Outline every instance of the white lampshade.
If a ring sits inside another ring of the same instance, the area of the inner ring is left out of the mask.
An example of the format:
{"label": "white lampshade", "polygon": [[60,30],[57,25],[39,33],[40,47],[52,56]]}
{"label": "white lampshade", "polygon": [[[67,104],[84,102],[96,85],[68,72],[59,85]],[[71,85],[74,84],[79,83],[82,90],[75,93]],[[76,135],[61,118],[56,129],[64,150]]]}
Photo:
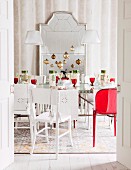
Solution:
{"label": "white lampshade", "polygon": [[32,31],[27,31],[26,40],[25,38],[25,43],[33,45],[42,45],[43,43],[43,42],[40,32],[35,30],[30,30]]}
{"label": "white lampshade", "polygon": [[82,44],[95,43],[100,43],[100,41],[97,31],[93,30],[86,30],[82,38],[81,42]]}

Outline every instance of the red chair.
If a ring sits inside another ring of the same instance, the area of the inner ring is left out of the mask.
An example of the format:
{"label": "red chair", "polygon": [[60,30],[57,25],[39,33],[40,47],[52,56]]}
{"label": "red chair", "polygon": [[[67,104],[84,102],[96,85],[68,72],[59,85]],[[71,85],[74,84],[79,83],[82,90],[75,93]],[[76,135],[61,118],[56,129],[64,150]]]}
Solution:
{"label": "red chair", "polygon": [[93,147],[95,147],[96,126],[96,116],[97,114],[106,115],[112,115],[114,118],[114,136],[116,136],[116,122],[117,106],[117,90],[115,89],[103,89],[101,90],[96,93],[95,102],[95,109],[93,111]]}

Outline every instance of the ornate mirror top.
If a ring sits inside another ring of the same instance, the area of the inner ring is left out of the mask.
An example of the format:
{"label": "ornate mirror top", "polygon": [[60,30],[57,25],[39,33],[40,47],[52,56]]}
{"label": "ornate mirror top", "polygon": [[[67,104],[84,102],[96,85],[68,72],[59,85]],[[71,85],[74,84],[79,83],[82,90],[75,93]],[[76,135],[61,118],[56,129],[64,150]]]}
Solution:
{"label": "ornate mirror top", "polygon": [[41,28],[44,45],[47,49],[45,50],[44,48],[43,53],[49,54],[56,53],[54,54],[61,53],[63,54],[65,51],[69,51],[67,52],[70,53],[70,47],[73,45],[76,50],[75,51],[76,54],[83,54],[84,53],[84,49],[82,44],[81,46],[81,39],[85,30],[85,24],[79,24],[74,18],[71,13],[65,12],[54,12],[47,24],[42,24]]}

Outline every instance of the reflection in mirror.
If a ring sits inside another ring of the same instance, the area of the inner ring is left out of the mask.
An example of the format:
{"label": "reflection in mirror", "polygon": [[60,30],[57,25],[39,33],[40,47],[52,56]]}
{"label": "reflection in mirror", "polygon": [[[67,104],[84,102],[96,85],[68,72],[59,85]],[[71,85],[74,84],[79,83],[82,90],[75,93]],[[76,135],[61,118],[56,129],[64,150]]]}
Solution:
{"label": "reflection in mirror", "polygon": [[[86,29],[86,24],[79,24],[74,18],[71,13],[65,12],[54,12],[50,20],[49,20],[47,24],[40,24],[40,31],[42,36],[43,42],[43,46],[40,46],[39,69],[39,74],[41,75],[45,74],[48,75],[49,71],[50,70],[54,70],[59,72],[62,70],[67,70],[68,72],[74,70],[80,70],[80,74],[85,72],[84,68],[85,66],[85,55],[86,57],[85,50],[85,45],[81,45],[81,40]],[[50,60],[48,65],[43,63],[44,59],[45,61],[46,59]],[[58,63],[62,61],[62,68],[58,67]],[[79,60],[77,59],[81,60],[81,64],[77,64],[76,60]],[[67,51],[67,55],[63,55],[66,53]]]}

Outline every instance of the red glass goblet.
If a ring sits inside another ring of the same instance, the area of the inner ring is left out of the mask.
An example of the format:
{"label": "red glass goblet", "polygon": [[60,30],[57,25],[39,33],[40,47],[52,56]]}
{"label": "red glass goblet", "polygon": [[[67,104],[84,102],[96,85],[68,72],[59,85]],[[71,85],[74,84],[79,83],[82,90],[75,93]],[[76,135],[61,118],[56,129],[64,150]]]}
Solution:
{"label": "red glass goblet", "polygon": [[95,80],[96,79],[92,77],[90,78],[91,86],[93,86],[93,84]]}
{"label": "red glass goblet", "polygon": [[115,82],[115,78],[110,78],[110,82]]}
{"label": "red glass goblet", "polygon": [[58,84],[58,80],[60,79],[57,75],[56,77],[56,84]]}
{"label": "red glass goblet", "polygon": [[16,76],[14,79],[14,84],[17,84],[18,82],[18,78]]}
{"label": "red glass goblet", "polygon": [[35,85],[36,85],[37,81],[36,79],[31,79],[31,83]]}
{"label": "red glass goblet", "polygon": [[75,88],[76,82],[77,84],[77,79],[71,79],[73,85]]}

